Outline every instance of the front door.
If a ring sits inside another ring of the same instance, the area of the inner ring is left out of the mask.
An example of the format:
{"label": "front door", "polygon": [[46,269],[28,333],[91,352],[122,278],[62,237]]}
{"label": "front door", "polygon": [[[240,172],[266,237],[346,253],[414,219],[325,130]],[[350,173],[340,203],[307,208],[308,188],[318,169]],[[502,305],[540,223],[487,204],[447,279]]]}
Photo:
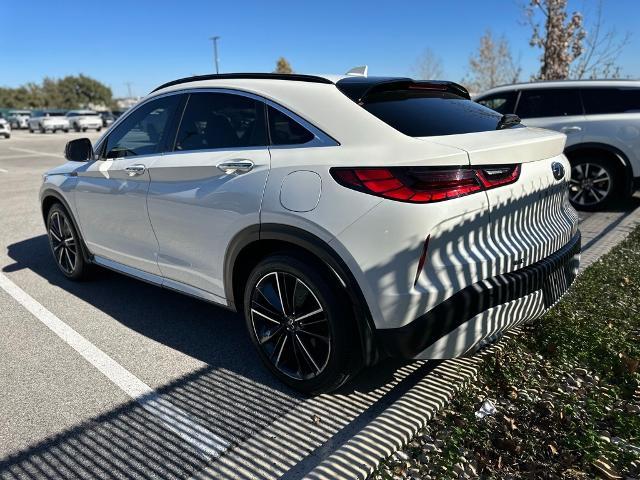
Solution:
{"label": "front door", "polygon": [[158,245],[150,223],[146,202],[150,181],[148,166],[161,155],[180,99],[180,95],[168,95],[142,104],[129,114],[109,135],[102,143],[97,159],[78,171],[78,183],[75,200],[84,239],[90,251],[95,255],[149,273],[160,275],[156,257]]}

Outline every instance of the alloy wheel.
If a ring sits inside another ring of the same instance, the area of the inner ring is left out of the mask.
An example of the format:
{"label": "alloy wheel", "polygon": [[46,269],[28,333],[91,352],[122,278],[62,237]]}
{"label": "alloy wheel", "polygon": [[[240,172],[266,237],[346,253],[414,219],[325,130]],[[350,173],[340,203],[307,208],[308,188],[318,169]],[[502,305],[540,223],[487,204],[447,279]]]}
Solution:
{"label": "alloy wheel", "polygon": [[601,202],[607,198],[611,190],[612,180],[608,171],[600,165],[593,163],[580,163],[573,166],[569,189],[570,199],[572,203],[583,206],[589,206],[597,204]]}
{"label": "alloy wheel", "polygon": [[76,266],[78,255],[77,243],[68,220],[56,210],[49,218],[49,236],[52,250],[57,263],[62,270],[69,275],[73,274]]}
{"label": "alloy wheel", "polygon": [[326,368],[331,352],[331,337],[329,321],[322,305],[309,286],[293,274],[278,271],[266,274],[257,283],[251,295],[251,322],[259,347],[277,370],[296,380],[307,380],[318,376]]}

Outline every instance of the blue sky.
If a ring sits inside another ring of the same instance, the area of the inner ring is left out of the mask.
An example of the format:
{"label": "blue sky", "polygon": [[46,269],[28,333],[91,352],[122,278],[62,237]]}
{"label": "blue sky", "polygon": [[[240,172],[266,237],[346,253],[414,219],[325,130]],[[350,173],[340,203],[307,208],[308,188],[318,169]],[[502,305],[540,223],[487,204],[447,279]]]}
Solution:
{"label": "blue sky", "polygon": [[[255,2],[248,0],[229,2],[180,0],[176,1],[123,0],[93,1],[42,0],[17,1],[5,0],[0,10],[3,44],[0,50],[0,86],[16,86],[30,81],[39,82],[46,76],[55,77],[83,73],[109,84],[117,97],[127,94],[126,82],[131,82],[134,94],[143,95],[162,82],[184,76],[212,72],[213,66],[211,35],[220,35],[220,66],[222,72],[243,71],[272,71],[279,56],[285,56],[299,73],[343,73],[354,65],[368,64],[372,75],[409,75],[421,51],[428,47],[442,57],[446,78],[459,81],[466,72],[469,55],[477,48],[479,38],[487,28],[508,38],[515,56],[520,56],[525,80],[537,69],[539,52],[528,45],[529,31],[523,24],[522,6],[527,0],[429,0],[396,2],[356,1],[283,1]],[[604,0],[605,22],[620,32],[632,31],[631,42],[620,59],[625,76],[640,77],[640,0]],[[596,0],[570,0],[570,7],[584,11],[587,16],[595,12]]]}

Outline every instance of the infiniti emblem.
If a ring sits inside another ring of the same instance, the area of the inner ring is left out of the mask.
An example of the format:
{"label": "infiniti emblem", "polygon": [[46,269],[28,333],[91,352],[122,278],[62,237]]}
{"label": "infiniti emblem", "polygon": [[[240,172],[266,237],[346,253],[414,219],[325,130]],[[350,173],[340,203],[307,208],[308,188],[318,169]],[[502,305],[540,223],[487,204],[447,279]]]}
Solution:
{"label": "infiniti emblem", "polygon": [[559,180],[563,178],[565,174],[565,170],[563,165],[559,162],[553,162],[551,166],[554,178],[557,180]]}

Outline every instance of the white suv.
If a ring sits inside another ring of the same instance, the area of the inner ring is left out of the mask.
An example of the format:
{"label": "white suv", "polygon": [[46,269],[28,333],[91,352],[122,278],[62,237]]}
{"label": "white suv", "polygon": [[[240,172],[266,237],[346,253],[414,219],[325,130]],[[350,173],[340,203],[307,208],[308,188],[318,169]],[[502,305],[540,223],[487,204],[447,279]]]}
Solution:
{"label": "white suv", "polygon": [[66,116],[69,122],[70,127],[74,129],[77,132],[85,132],[89,129],[94,129],[99,132],[103,126],[103,121],[101,116],[97,112],[89,110],[72,110],[67,112]]}
{"label": "white suv", "polygon": [[119,119],[93,147],[88,139],[73,140],[66,148],[67,163],[46,173],[41,190],[41,204],[53,256],[61,272],[70,279],[83,278],[92,265],[98,265],[244,313],[250,337],[268,368],[290,386],[308,392],[330,391],[384,354],[404,358],[447,358],[466,354],[497,338],[507,328],[537,318],[563,294],[577,274],[580,246],[576,212],[568,201],[569,164],[563,154],[565,134],[521,126],[512,116],[503,116],[471,101],[465,89],[454,83],[357,76],[333,77],[266,74],[227,74],[187,78],[163,85]]}
{"label": "white suv", "polygon": [[28,127],[30,132],[33,133],[37,130],[41,133],[46,133],[48,130],[54,133],[58,130],[64,131],[65,133],[69,131],[69,123],[64,112],[58,111],[53,111],[42,110],[38,111],[33,111],[31,116],[28,120]]}
{"label": "white suv", "polygon": [[481,94],[474,100],[503,114],[516,113],[526,125],[553,129],[567,134],[566,154],[572,165],[571,201],[578,209],[593,210],[607,206],[614,198],[627,196],[640,186],[640,81],[616,80],[595,80],[591,81],[565,81],[539,82],[498,87]]}

